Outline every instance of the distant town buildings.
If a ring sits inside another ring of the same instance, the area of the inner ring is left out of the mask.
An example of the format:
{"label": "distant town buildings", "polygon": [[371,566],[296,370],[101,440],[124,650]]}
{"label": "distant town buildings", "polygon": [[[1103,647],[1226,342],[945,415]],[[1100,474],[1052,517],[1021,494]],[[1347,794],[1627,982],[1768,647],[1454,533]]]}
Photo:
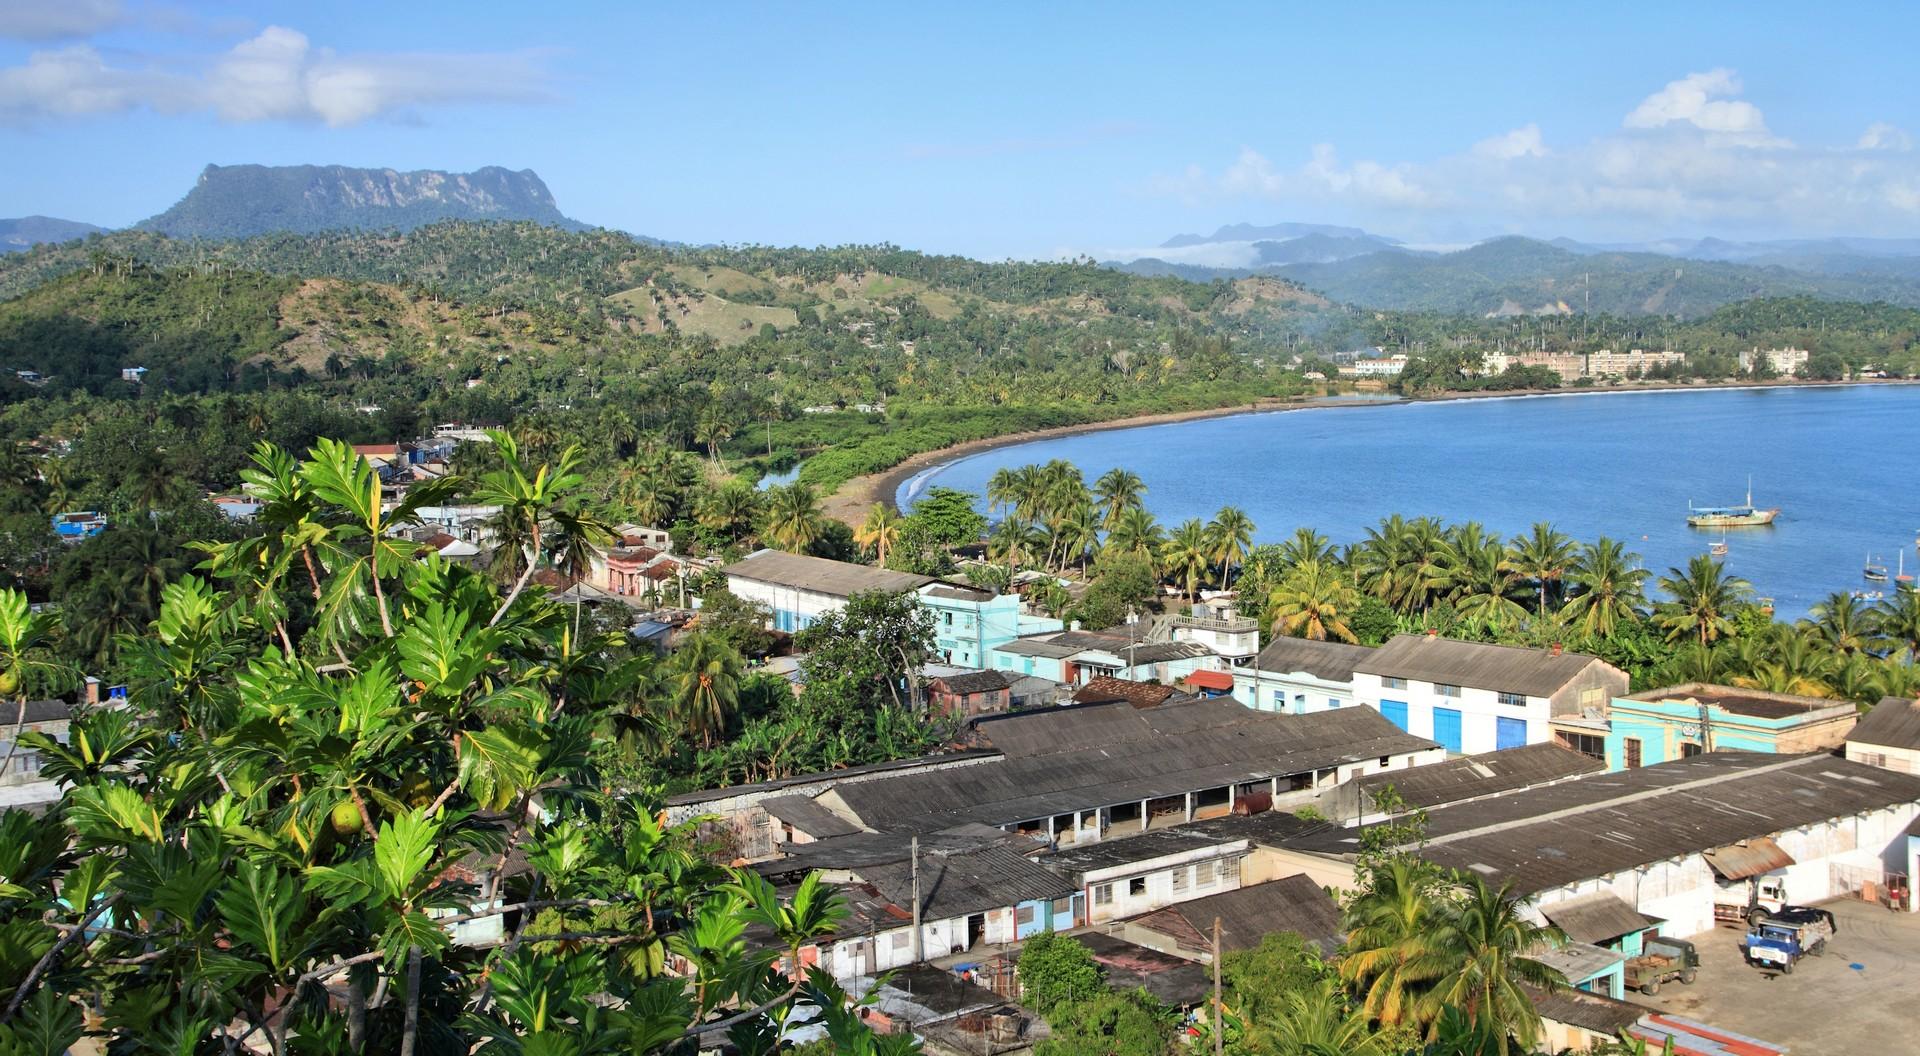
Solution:
{"label": "distant town buildings", "polygon": [[1739,364],[1742,371],[1753,371],[1755,363],[1764,360],[1772,371],[1782,376],[1793,376],[1806,366],[1810,356],[1809,350],[1788,348],[1764,350],[1756,348],[1739,354]]}
{"label": "distant town buildings", "polygon": [[[1350,364],[1337,368],[1340,376],[1350,378],[1382,378],[1395,377],[1402,373],[1408,361],[1408,356],[1404,354],[1395,354],[1390,356],[1382,356],[1356,359]],[[1382,350],[1375,349],[1376,354]]]}
{"label": "distant town buildings", "polygon": [[1598,380],[1643,377],[1657,368],[1672,368],[1684,363],[1684,353],[1673,351],[1648,351],[1635,349],[1624,352],[1604,349],[1587,353],[1534,351],[1513,353],[1491,352],[1484,355],[1482,375],[1498,375],[1513,367],[1541,367],[1554,371],[1565,383],[1587,378]]}

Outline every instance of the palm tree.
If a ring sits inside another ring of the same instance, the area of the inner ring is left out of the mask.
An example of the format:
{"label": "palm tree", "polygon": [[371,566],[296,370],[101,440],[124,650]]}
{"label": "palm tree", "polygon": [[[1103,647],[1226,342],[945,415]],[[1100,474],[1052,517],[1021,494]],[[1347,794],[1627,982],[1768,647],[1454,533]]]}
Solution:
{"label": "palm tree", "polygon": [[1094,484],[1093,492],[1101,517],[1101,526],[1110,531],[1125,511],[1141,507],[1147,490],[1141,478],[1127,470],[1116,467],[1103,474]]}
{"label": "palm tree", "polygon": [[1370,886],[1345,909],[1344,924],[1348,934],[1346,955],[1338,964],[1340,977],[1355,989],[1366,1014],[1387,1028],[1419,1023],[1419,998],[1427,984],[1444,973],[1429,943],[1438,909],[1429,893],[1433,885],[1432,867],[1410,856],[1397,856],[1373,872]]}
{"label": "palm tree", "polygon": [[1105,546],[1119,552],[1141,554],[1152,558],[1157,557],[1163,538],[1163,531],[1151,514],[1142,507],[1133,507],[1124,511],[1108,533]]}
{"label": "palm tree", "polygon": [[1509,565],[1505,545],[1476,522],[1468,522],[1455,528],[1443,542],[1436,572],[1430,584],[1450,601],[1462,616],[1479,620],[1491,627],[1502,627],[1509,621],[1523,619],[1526,611],[1514,598],[1519,578]]}
{"label": "palm tree", "polygon": [[1566,936],[1557,928],[1537,925],[1520,914],[1510,881],[1496,890],[1473,874],[1460,874],[1457,879],[1465,889],[1457,904],[1443,914],[1426,938],[1435,956],[1451,965],[1422,1000],[1423,1011],[1431,1022],[1445,1008],[1458,1008],[1471,1023],[1517,1039],[1528,1051],[1539,1038],[1540,1018],[1523,985],[1550,991],[1568,984],[1563,974],[1533,958],[1534,952],[1566,945]]}
{"label": "palm tree", "polygon": [[1620,542],[1604,536],[1583,548],[1567,573],[1575,591],[1562,608],[1561,614],[1587,635],[1609,638],[1621,623],[1631,620],[1645,604],[1644,583],[1648,573],[1638,566],[1639,555],[1626,552]]}
{"label": "palm tree", "polygon": [[1920,591],[1899,589],[1876,605],[1874,612],[1876,630],[1886,639],[1890,648],[1904,651],[1910,661],[1920,656]]}
{"label": "palm tree", "polygon": [[1017,517],[1011,516],[1002,519],[995,527],[988,539],[988,554],[996,560],[1005,560],[1007,567],[1009,584],[1019,564],[1031,562],[1039,547],[1040,541],[1038,533],[1031,525]]}
{"label": "palm tree", "polygon": [[1801,624],[1813,633],[1832,651],[1849,655],[1873,648],[1880,641],[1874,626],[1873,611],[1847,592],[1834,592],[1810,610],[1810,619]]}
{"label": "palm tree", "polygon": [[701,738],[703,747],[711,747],[716,734],[723,732],[738,706],[743,663],[739,654],[719,638],[700,631],[689,637],[667,661],[663,682],[673,712],[685,729]]}
{"label": "palm tree", "polygon": [[1295,564],[1271,593],[1267,612],[1274,632],[1323,642],[1330,638],[1349,643],[1357,643],[1357,638],[1346,622],[1348,616],[1358,605],[1358,594],[1338,568],[1327,562],[1316,560]]}
{"label": "palm tree", "polygon": [[574,639],[578,638],[580,611],[583,599],[577,585],[591,576],[594,565],[604,552],[604,546],[613,540],[613,529],[592,515],[573,511],[555,510],[551,517],[554,530],[548,541],[552,566],[575,584],[573,623]]}
{"label": "palm tree", "polygon": [[1275,1056],[1389,1056],[1389,1047],[1364,1014],[1349,1008],[1346,995],[1332,979],[1322,979],[1309,988],[1285,992],[1279,1007],[1260,1017],[1240,1016],[1247,1051]]}
{"label": "palm tree", "polygon": [[1840,665],[1838,654],[1828,651],[1823,642],[1804,633],[1780,626],[1759,645],[1768,654],[1766,659],[1755,658],[1749,665],[1749,674],[1733,679],[1735,685],[1767,691],[1805,696],[1826,697],[1832,693],[1830,679]]}
{"label": "palm tree", "polygon": [[1184,593],[1191,599],[1197,599],[1198,587],[1202,577],[1210,565],[1213,549],[1205,526],[1197,518],[1190,518],[1175,529],[1163,545],[1161,552],[1163,566],[1174,578],[1176,582],[1184,584]]}
{"label": "palm tree", "polygon": [[1230,505],[1221,508],[1207,528],[1212,546],[1212,558],[1221,565],[1221,590],[1226,591],[1233,565],[1244,558],[1251,548],[1255,524],[1242,509]]}
{"label": "palm tree", "polygon": [[[583,478],[575,472],[581,454],[576,444],[566,448],[555,463],[532,472],[522,460],[518,442],[504,431],[492,430],[488,432],[502,467],[482,475],[472,493],[476,503],[500,506],[498,519],[510,526],[516,536],[524,530],[526,566],[488,624],[496,624],[521,593],[535,571],[542,548],[542,525],[561,496],[580,484]],[[316,487],[322,497],[337,503],[343,500]],[[416,487],[408,492],[409,503],[420,489]],[[382,601],[382,622],[386,625],[384,601]],[[378,575],[373,582],[378,597]],[[374,502],[378,505],[377,486]],[[309,472],[315,463],[308,462]]]}
{"label": "palm tree", "polygon": [[750,532],[758,516],[761,496],[749,483],[736,479],[729,479],[719,488],[704,495],[696,505],[696,518],[701,525],[737,543]]}
{"label": "palm tree", "polygon": [[1378,527],[1367,529],[1366,536],[1354,550],[1353,560],[1357,586],[1400,612],[1410,612],[1422,592],[1410,549],[1410,527],[1401,515],[1395,514],[1382,520]]}
{"label": "palm tree", "polygon": [[1671,639],[1691,635],[1703,647],[1733,632],[1731,612],[1751,595],[1751,585],[1742,578],[1726,576],[1723,563],[1707,555],[1697,555],[1690,560],[1686,569],[1670,568],[1669,575],[1661,578],[1658,585],[1674,600],[1660,608],[1654,617],[1656,625],[1666,628]]}
{"label": "palm tree", "polygon": [[876,502],[871,506],[863,523],[854,531],[853,536],[858,545],[876,550],[877,564],[885,568],[888,551],[898,539],[901,523],[899,515],[887,504]]}
{"label": "palm tree", "polygon": [[1062,569],[1071,564],[1085,564],[1088,554],[1099,544],[1099,523],[1098,514],[1092,503],[1083,501],[1060,522],[1055,533],[1059,549],[1059,565]]}
{"label": "palm tree", "polygon": [[771,489],[766,496],[764,519],[764,535],[779,547],[790,552],[799,553],[806,551],[821,535],[824,525],[816,494],[811,484],[796,480],[793,484]]}
{"label": "palm tree", "polygon": [[721,445],[732,437],[734,429],[731,419],[716,405],[709,405],[701,414],[695,429],[695,440],[707,448],[710,458],[716,466],[723,466],[719,450]]}
{"label": "palm tree", "polygon": [[1335,549],[1327,537],[1306,526],[1298,527],[1291,537],[1279,544],[1279,552],[1284,564],[1294,566],[1309,563],[1332,563],[1336,556]]}
{"label": "palm tree", "polygon": [[1440,563],[1446,547],[1446,531],[1436,518],[1422,517],[1408,523],[1404,544],[1410,566],[1409,571],[1412,584],[1408,589],[1417,606],[1410,604],[1406,611],[1411,612],[1416,606],[1424,613],[1433,599],[1432,583],[1440,571]]}
{"label": "palm tree", "polygon": [[1508,561],[1510,569],[1534,584],[1536,589],[1536,615],[1545,615],[1550,593],[1557,601],[1565,575],[1575,562],[1578,552],[1574,541],[1545,522],[1534,523],[1528,535],[1516,538],[1509,544]]}
{"label": "palm tree", "polygon": [[1689,643],[1676,651],[1671,658],[1657,668],[1653,680],[1657,685],[1675,685],[1691,683],[1726,684],[1737,674],[1735,659],[1724,645],[1712,646]]}

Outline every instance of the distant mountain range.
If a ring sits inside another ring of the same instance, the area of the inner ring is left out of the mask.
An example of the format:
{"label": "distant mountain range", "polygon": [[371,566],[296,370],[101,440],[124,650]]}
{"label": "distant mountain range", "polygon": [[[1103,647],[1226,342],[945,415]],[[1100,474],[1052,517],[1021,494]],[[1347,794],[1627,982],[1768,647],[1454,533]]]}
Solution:
{"label": "distant mountain range", "polygon": [[1449,251],[1424,249],[1352,227],[1288,223],[1265,226],[1229,224],[1209,236],[1179,235],[1163,244],[1161,252],[1108,263],[1134,273],[1174,275],[1197,281],[1263,275],[1284,276],[1338,300],[1367,307],[1500,315],[1584,312],[1697,316],[1731,302],[1760,297],[1802,295],[1920,306],[1920,240],[1852,238],[1742,242],[1705,238],[1622,244],[1598,244],[1508,236]]}
{"label": "distant mountain range", "polygon": [[394,229],[403,231],[443,220],[524,220],[577,231],[588,227],[563,215],[545,183],[531,170],[514,171],[490,166],[468,173],[320,166],[208,165],[189,194],[169,209],[135,226],[176,237],[239,238],[275,232],[309,233],[342,229]]}
{"label": "distant mountain range", "polygon": [[92,224],[37,215],[19,218],[0,218],[0,252],[14,252],[24,250],[38,243],[70,241],[107,230]]}

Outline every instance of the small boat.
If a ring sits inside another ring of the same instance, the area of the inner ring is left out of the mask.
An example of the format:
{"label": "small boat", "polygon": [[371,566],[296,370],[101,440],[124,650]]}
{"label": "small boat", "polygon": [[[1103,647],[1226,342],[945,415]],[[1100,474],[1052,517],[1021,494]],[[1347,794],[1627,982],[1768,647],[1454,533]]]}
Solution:
{"label": "small boat", "polygon": [[1882,600],[1883,596],[1883,592],[1875,590],[1876,591],[1851,591],[1849,596],[1855,600],[1874,602]]}
{"label": "small boat", "polygon": [[1729,552],[1729,546],[1724,540],[1710,544],[1709,551],[1712,556],[1726,556]]}
{"label": "small boat", "polygon": [[1888,578],[1888,571],[1883,563],[1875,563],[1870,553],[1863,567],[1863,578],[1872,582],[1886,582]]}
{"label": "small boat", "polygon": [[1897,571],[1894,580],[1900,588],[1910,590],[1914,589],[1914,576],[1904,572],[1904,551],[1897,553],[1898,561]]}
{"label": "small boat", "polygon": [[1698,528],[1720,528],[1762,526],[1771,524],[1780,512],[1778,508],[1761,509],[1753,506],[1751,482],[1750,477],[1745,503],[1741,505],[1721,507],[1695,507],[1689,501],[1688,525]]}

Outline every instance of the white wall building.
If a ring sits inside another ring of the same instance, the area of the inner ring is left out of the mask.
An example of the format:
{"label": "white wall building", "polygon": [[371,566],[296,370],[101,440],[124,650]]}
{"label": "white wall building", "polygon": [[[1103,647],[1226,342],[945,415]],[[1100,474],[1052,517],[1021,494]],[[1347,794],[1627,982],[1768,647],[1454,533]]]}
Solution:
{"label": "white wall building", "polygon": [[1241,863],[1252,850],[1247,839],[1222,838],[1176,828],[1158,830],[1127,839],[1076,848],[1040,858],[1039,863],[1076,884],[1087,908],[1084,924],[1096,924],[1126,918],[1199,897],[1237,889],[1241,886]]}
{"label": "white wall building", "polygon": [[1920,774],[1920,701],[1898,697],[1886,697],[1848,733],[1844,747],[1845,757],[1850,760],[1906,774]]}
{"label": "white wall building", "polygon": [[1373,650],[1360,646],[1277,636],[1249,665],[1234,670],[1233,698],[1255,710],[1305,714],[1353,706],[1354,667],[1371,654]]}
{"label": "white wall building", "polygon": [[1430,635],[1399,635],[1357,663],[1353,677],[1354,700],[1374,709],[1407,732],[1437,741],[1451,754],[1471,754],[1552,740],[1551,718],[1579,714],[1627,691],[1629,680],[1626,673],[1592,656],[1569,652],[1457,641]]}
{"label": "white wall building", "polygon": [[1810,357],[1810,350],[1789,348],[1762,350],[1756,348],[1739,354],[1739,366],[1744,371],[1751,371],[1755,362],[1764,359],[1775,373],[1784,376],[1792,376],[1798,373],[1807,363]]}

